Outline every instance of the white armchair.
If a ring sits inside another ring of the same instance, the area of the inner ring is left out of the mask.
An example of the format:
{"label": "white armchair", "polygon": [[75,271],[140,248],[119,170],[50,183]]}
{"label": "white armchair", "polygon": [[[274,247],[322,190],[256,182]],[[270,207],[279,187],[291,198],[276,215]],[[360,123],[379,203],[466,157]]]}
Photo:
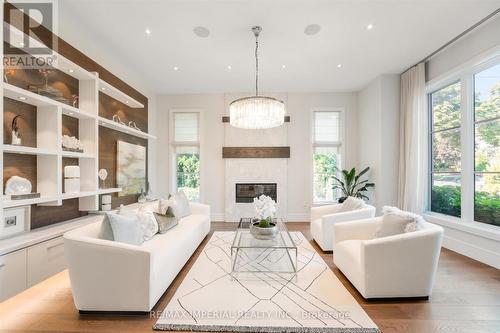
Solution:
{"label": "white armchair", "polygon": [[332,251],[334,247],[333,245],[334,231],[333,226],[337,223],[363,219],[375,217],[376,208],[367,204],[365,208],[344,212],[340,212],[341,204],[334,204],[332,205],[328,205],[311,208],[311,216],[310,231],[313,238],[323,251]]}
{"label": "white armchair", "polygon": [[334,263],[357,289],[364,298],[426,297],[428,297],[431,293],[439,258],[443,234],[443,229],[439,226],[425,222],[421,230],[380,238],[374,238],[375,233],[381,222],[383,217],[375,218],[334,225],[335,240]]}

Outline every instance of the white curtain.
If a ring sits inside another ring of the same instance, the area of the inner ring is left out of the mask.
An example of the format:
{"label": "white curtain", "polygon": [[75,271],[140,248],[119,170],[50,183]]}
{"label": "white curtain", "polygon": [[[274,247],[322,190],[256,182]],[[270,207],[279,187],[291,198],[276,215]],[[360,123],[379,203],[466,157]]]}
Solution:
{"label": "white curtain", "polygon": [[417,213],[422,213],[426,207],[428,162],[428,119],[426,107],[425,80],[425,64],[421,63],[404,72],[401,76],[401,82],[400,129],[400,148],[398,194],[398,204],[401,209],[411,211]]}

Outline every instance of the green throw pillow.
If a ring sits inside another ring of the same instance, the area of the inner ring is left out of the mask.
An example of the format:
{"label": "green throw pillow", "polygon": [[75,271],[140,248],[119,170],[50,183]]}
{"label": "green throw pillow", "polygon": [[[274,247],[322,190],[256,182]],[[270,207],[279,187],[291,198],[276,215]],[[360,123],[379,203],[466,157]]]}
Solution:
{"label": "green throw pillow", "polygon": [[168,210],[166,214],[160,214],[156,212],[153,212],[153,213],[158,224],[159,229],[159,233],[162,234],[166,233],[168,230],[174,227],[178,224],[179,219],[171,214]]}

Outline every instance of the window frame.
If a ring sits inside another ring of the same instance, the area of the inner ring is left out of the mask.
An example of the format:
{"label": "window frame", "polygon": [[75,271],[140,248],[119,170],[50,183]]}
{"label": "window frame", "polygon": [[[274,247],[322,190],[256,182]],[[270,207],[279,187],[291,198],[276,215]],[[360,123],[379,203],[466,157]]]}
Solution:
{"label": "window frame", "polygon": [[[175,193],[178,191],[177,180],[177,174],[178,172],[176,160],[176,148],[181,147],[192,147],[198,149],[200,165],[199,178],[199,196],[198,201],[203,202],[204,197],[203,184],[204,180],[203,169],[203,146],[202,142],[203,134],[203,109],[169,109],[169,144],[168,148],[169,162],[169,189],[170,193]],[[181,141],[179,142],[175,141],[175,114],[180,113],[197,113],[198,141]]]}
{"label": "window frame", "polygon": [[[310,150],[310,172],[309,172],[311,181],[310,184],[310,197],[313,206],[324,205],[336,203],[336,200],[330,200],[314,201],[314,152],[316,147],[324,147],[328,148],[332,147],[337,149],[340,156],[337,161],[337,167],[342,170],[343,166],[343,160],[345,152],[344,134],[345,124],[345,109],[342,107],[316,107],[310,109]],[[315,115],[319,112],[335,112],[339,113],[339,141],[315,141]]]}
{"label": "window frame", "polygon": [[[426,107],[426,111],[429,116],[427,134],[429,139],[428,148],[429,163],[427,173],[427,180],[428,188],[426,202],[426,216],[435,219],[449,223],[460,225],[466,228],[484,230],[487,232],[499,233],[500,227],[488,223],[475,221],[474,216],[475,174],[476,176],[475,165],[475,98],[474,75],[496,65],[500,64],[500,47],[499,47],[478,56],[446,73],[426,83],[426,87],[425,91],[427,100]],[[456,82],[461,82],[461,130],[460,134],[461,146],[461,218],[430,211],[431,200],[432,180],[432,135],[433,131],[432,124],[432,117],[431,94]]]}

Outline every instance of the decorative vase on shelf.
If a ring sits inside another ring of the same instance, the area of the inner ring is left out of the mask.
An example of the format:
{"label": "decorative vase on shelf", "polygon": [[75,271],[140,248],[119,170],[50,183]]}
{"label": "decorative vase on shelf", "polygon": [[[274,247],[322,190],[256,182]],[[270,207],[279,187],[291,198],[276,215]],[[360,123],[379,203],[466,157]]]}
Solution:
{"label": "decorative vase on shelf", "polygon": [[259,198],[255,198],[253,203],[256,211],[256,218],[252,220],[252,222],[250,225],[250,232],[252,236],[258,239],[267,240],[274,239],[278,234],[278,227],[274,217],[276,214],[277,209],[276,202],[270,197],[262,194]]}

